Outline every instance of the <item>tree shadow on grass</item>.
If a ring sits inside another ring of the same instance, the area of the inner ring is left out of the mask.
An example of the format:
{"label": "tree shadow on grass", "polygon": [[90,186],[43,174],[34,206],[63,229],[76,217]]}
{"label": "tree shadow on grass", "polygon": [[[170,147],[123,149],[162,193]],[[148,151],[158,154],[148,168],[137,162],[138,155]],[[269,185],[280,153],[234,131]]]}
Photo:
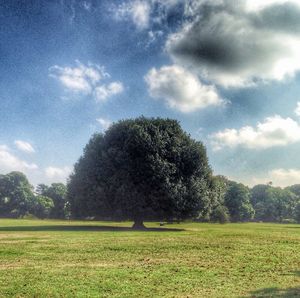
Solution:
{"label": "tree shadow on grass", "polygon": [[8,232],[13,231],[17,232],[28,231],[80,231],[90,231],[103,232],[107,231],[118,232],[134,232],[138,231],[145,232],[149,232],[153,231],[158,232],[175,232],[184,231],[184,229],[164,228],[148,228],[140,230],[135,230],[130,227],[103,226],[91,225],[42,225],[40,226],[12,226],[0,227],[0,232]]}
{"label": "tree shadow on grass", "polygon": [[250,296],[248,296],[246,297],[253,298],[265,298],[269,297],[276,298],[285,298],[296,297],[300,297],[300,288],[298,287],[294,287],[296,288],[288,288],[284,289],[276,288],[268,288],[262,289],[252,292],[251,292]]}
{"label": "tree shadow on grass", "polygon": [[[275,287],[271,287],[273,288],[266,288],[258,290],[251,292],[249,296],[246,297],[251,298],[265,298],[269,297],[276,298],[285,298],[296,297],[300,297],[300,287],[285,288],[283,289]],[[288,274],[286,275],[295,275],[300,276],[300,271],[295,271]]]}

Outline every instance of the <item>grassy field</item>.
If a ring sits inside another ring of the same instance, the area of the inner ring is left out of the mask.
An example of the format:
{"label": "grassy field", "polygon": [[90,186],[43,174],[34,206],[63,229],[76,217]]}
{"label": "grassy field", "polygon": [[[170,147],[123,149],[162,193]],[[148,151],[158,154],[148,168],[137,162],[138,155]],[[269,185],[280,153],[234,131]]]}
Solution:
{"label": "grassy field", "polygon": [[[253,223],[224,225],[191,223],[167,225],[166,228],[181,229],[176,231],[156,230],[139,232],[127,230],[131,223],[60,221],[16,220],[0,219],[0,297],[300,297],[300,225],[259,224]],[[147,223],[148,227],[159,228],[158,223]]]}

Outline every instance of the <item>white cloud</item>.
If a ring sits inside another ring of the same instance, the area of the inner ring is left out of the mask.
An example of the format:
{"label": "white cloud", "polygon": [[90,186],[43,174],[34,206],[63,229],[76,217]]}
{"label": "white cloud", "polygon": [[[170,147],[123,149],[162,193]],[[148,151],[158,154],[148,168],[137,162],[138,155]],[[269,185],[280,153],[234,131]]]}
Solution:
{"label": "white cloud", "polygon": [[[174,8],[176,5],[180,5],[186,2],[190,2],[191,0],[186,1],[184,0],[127,0],[118,5],[113,4],[109,7],[115,20],[120,21],[131,21],[135,25],[138,30],[145,30],[151,28],[153,29],[155,25],[160,25],[164,24],[167,26],[169,25],[168,21],[169,16],[174,17]],[[176,13],[180,13],[177,10]]]}
{"label": "white cloud", "polygon": [[285,186],[287,186],[295,184],[300,184],[300,170],[294,169],[276,169],[271,171],[270,170],[269,177],[270,178],[269,180],[273,182],[274,185]]}
{"label": "white cloud", "polygon": [[300,124],[290,118],[282,118],[281,116],[275,115],[275,116],[266,118],[262,123],[259,122],[256,127],[246,126],[239,129],[226,129],[213,134],[210,137],[214,150],[219,150],[225,147],[232,147],[242,146],[251,149],[263,149],[276,146],[284,146],[295,143],[300,141]]}
{"label": "white cloud", "polygon": [[35,163],[31,163],[21,159],[12,152],[8,146],[4,145],[0,145],[0,174],[6,174],[12,171],[19,171],[25,174],[28,178],[30,183],[32,183],[35,185],[42,183],[50,184],[54,182],[60,182],[65,183],[68,177],[72,171],[72,167],[56,167],[50,166],[44,169],[40,169]]}
{"label": "white cloud", "polygon": [[33,163],[29,163],[25,161],[20,159],[11,152],[9,148],[5,145],[0,145],[0,165],[1,171],[2,173],[6,173],[12,171],[22,171],[26,172],[39,169],[37,165]]}
{"label": "white cloud", "polygon": [[182,112],[191,112],[195,110],[204,108],[211,105],[218,105],[222,103],[222,101],[214,87],[214,86],[202,84],[196,76],[180,66],[173,65],[171,66],[164,66],[159,69],[152,68],[145,77],[149,92],[152,97],[164,100],[169,107],[176,109]]}
{"label": "white cloud", "polygon": [[131,12],[133,21],[139,28],[145,28],[148,26],[149,22],[150,7],[148,3],[145,1],[135,1],[132,6]]}
{"label": "white cloud", "polygon": [[113,8],[114,16],[117,20],[130,20],[135,24],[137,28],[141,30],[147,28],[149,25],[149,21],[151,10],[151,5],[152,4],[147,1],[141,1],[139,0],[135,1],[125,2],[118,6]]}
{"label": "white cloud", "polygon": [[296,115],[300,116],[300,102],[297,102],[297,106],[295,110],[294,111]]}
{"label": "white cloud", "polygon": [[280,169],[275,169],[271,170],[264,176],[258,178],[256,177],[252,179],[251,184],[252,186],[258,184],[265,184],[271,181],[274,186],[286,187],[294,184],[300,184],[300,169],[288,169],[278,168]]}
{"label": "white cloud", "polygon": [[109,76],[104,70],[104,68],[97,65],[90,64],[86,66],[78,61],[76,61],[77,66],[72,68],[73,67],[61,67],[57,65],[53,66],[49,69],[50,71],[50,76],[55,78],[59,80],[65,88],[75,92],[83,92],[89,94],[92,90],[94,85],[98,82],[103,78]]}
{"label": "white cloud", "polygon": [[151,44],[156,42],[159,39],[163,37],[164,33],[162,30],[159,30],[155,31],[152,30],[148,31],[148,40],[146,44],[146,47],[150,46]]}
{"label": "white cloud", "polygon": [[300,70],[300,8],[299,1],[245,1],[241,0],[233,1],[224,0],[212,1],[192,1],[187,2],[187,8],[192,20],[186,22],[178,32],[169,35],[166,44],[166,49],[175,62],[194,69],[204,78],[225,87],[241,87],[253,85],[259,82],[266,82],[272,80],[280,81],[293,76]]}
{"label": "white cloud", "polygon": [[104,85],[96,87],[94,91],[94,94],[96,101],[102,102],[100,101],[105,101],[110,97],[117,94],[122,93],[124,89],[123,84],[120,82],[113,82],[107,85]]}
{"label": "white cloud", "polygon": [[22,151],[28,153],[34,153],[35,151],[35,150],[32,145],[28,142],[20,140],[15,140],[15,142],[14,142],[17,148]]}
{"label": "white cloud", "polygon": [[45,174],[46,178],[47,178],[53,182],[59,182],[66,183],[67,178],[68,178],[72,171],[72,168],[65,166],[67,167],[61,167],[63,168],[50,166],[45,169]]}
{"label": "white cloud", "polygon": [[96,121],[100,124],[101,128],[103,131],[107,130],[112,123],[110,120],[103,118],[97,118]]}
{"label": "white cloud", "polygon": [[57,65],[53,66],[49,69],[50,73],[50,76],[56,79],[65,87],[67,91],[82,94],[95,96],[94,97],[96,101],[103,101],[112,96],[122,92],[124,90],[123,86],[121,82],[113,82],[106,84],[102,84],[103,79],[109,79],[110,75],[105,71],[104,67],[94,64],[89,63],[88,65],[85,65],[76,60],[76,67],[61,67]]}

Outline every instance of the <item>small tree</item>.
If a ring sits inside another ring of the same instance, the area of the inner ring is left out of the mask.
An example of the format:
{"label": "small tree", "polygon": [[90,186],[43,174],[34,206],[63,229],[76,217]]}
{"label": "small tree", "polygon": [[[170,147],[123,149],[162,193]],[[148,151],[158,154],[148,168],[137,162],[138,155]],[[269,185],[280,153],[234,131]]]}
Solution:
{"label": "small tree", "polygon": [[6,175],[0,175],[0,216],[13,217],[19,217],[25,215],[31,207],[33,203],[34,199],[33,188],[28,181],[26,177],[23,173],[14,171]]}
{"label": "small tree", "polygon": [[294,215],[294,220],[298,223],[300,223],[300,203],[298,203],[295,208]]}
{"label": "small tree", "polygon": [[38,185],[36,190],[38,194],[48,197],[52,199],[54,205],[49,215],[52,218],[65,218],[66,213],[65,215],[66,194],[67,190],[66,186],[62,183],[52,183],[51,186],[47,186],[43,184]]}
{"label": "small tree", "polygon": [[177,121],[166,119],[149,119],[142,117],[137,119],[121,121],[111,126],[104,135],[96,133],[85,148],[84,153],[75,166],[74,172],[70,179],[68,186],[68,199],[70,203],[72,215],[76,217],[93,216],[99,216],[117,219],[134,219],[134,228],[143,228],[143,221],[147,219],[155,219],[164,220],[189,218],[197,215],[200,210],[207,210],[210,203],[209,188],[211,176],[211,170],[208,164],[205,148],[203,144],[192,139],[181,128]]}
{"label": "small tree", "polygon": [[33,204],[31,208],[30,213],[31,213],[35,216],[42,219],[47,218],[48,218],[54,206],[53,200],[50,198],[45,196],[39,195],[37,196],[36,196]]}
{"label": "small tree", "polygon": [[224,203],[225,196],[229,186],[230,182],[225,176],[217,175],[219,176],[216,176],[212,177],[211,189],[210,193],[211,195],[211,208],[209,216],[209,220],[212,221],[221,222],[223,221],[228,222],[230,217],[228,209],[224,206],[225,202]]}
{"label": "small tree", "polygon": [[211,215],[211,221],[216,222],[218,222],[224,224],[230,222],[230,217],[229,212],[226,206],[220,205],[219,204],[213,211]]}
{"label": "small tree", "polygon": [[251,204],[250,199],[250,193],[249,188],[242,184],[231,181],[225,196],[225,204],[229,211],[231,220],[236,222],[237,221],[246,221],[251,220],[254,216],[255,212]]}

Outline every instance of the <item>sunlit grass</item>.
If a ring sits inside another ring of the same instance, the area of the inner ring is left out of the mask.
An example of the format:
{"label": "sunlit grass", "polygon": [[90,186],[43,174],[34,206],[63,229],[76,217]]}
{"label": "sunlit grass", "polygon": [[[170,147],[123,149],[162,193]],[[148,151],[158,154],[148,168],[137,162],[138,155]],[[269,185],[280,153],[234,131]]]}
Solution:
{"label": "sunlit grass", "polygon": [[[300,225],[260,224],[251,223],[243,224],[229,224],[225,225],[190,223],[168,225],[163,228],[184,229],[184,231],[131,231],[123,228],[130,227],[132,223],[102,222],[15,220],[2,219],[0,223],[0,297],[298,297],[300,285]],[[146,223],[148,227],[160,228],[158,223]],[[112,226],[111,230],[102,226]]]}

